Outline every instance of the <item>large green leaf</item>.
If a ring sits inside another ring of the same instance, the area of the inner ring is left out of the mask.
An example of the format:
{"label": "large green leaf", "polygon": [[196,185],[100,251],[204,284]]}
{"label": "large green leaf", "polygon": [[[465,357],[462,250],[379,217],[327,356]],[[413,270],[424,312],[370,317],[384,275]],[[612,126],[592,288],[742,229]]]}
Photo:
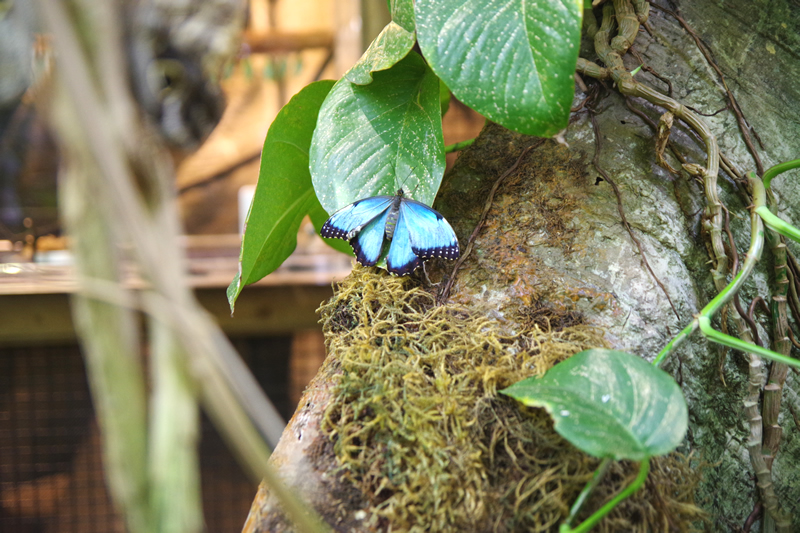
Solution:
{"label": "large green leaf", "polygon": [[392,20],[409,32],[415,32],[414,0],[390,0],[390,9]]}
{"label": "large green leaf", "polygon": [[416,0],[415,6],[417,35],[422,52],[434,71],[447,85],[457,98],[488,118],[516,131],[539,136],[551,136],[566,127],[574,90],[574,70],[577,62],[582,15],[582,1],[576,0]]}
{"label": "large green leaf", "polygon": [[239,271],[227,291],[229,303],[233,311],[235,301],[244,285],[257,281],[276,269],[295,250],[297,233],[302,220],[317,203],[308,168],[308,151],[320,107],[335,82],[326,80],[313,83],[304,88],[283,107],[269,128],[263,147],[258,183],[247,218],[240,256]]}
{"label": "large green leaf", "polygon": [[669,453],[681,443],[686,432],[688,421],[686,403],[679,387],[668,374],[636,356],[625,352],[603,349],[593,349],[581,352],[552,368],[543,377],[526,379],[501,391],[529,406],[545,408],[554,420],[556,430],[576,447],[593,456],[641,461],[648,457]]}
{"label": "large green leaf", "polygon": [[407,31],[392,20],[372,42],[367,50],[358,61],[344,76],[354,84],[363,85],[372,83],[374,72],[385,70],[391,67],[403,58],[412,48],[416,40],[415,33]]}
{"label": "large green leaf", "polygon": [[439,95],[439,80],[418,54],[412,52],[390,69],[375,73],[373,83],[363,86],[356,85],[343,78],[333,87],[321,108],[310,151],[310,169],[317,196],[325,210],[330,213],[359,199],[380,194],[393,194],[400,185],[415,199],[428,204],[432,203],[441,182],[445,164]]}
{"label": "large green leaf", "polygon": [[416,41],[413,0],[393,0],[390,4],[392,20],[373,41],[359,60],[344,76],[354,84],[365,85],[373,82],[372,73],[390,68],[407,55]]}

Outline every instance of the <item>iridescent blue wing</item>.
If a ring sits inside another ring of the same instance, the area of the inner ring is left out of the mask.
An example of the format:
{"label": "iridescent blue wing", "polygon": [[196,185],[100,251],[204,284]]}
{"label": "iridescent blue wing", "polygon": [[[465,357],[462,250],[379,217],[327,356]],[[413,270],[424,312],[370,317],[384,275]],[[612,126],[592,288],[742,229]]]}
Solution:
{"label": "iridescent blue wing", "polygon": [[393,196],[376,196],[357,201],[335,212],[323,226],[320,232],[322,237],[348,240],[355,253],[358,262],[366,266],[372,266],[376,264],[383,248],[385,223],[393,200]]}
{"label": "iridescent blue wing", "polygon": [[411,250],[422,260],[437,257],[448,259],[456,259],[459,255],[459,245],[453,229],[442,215],[425,204],[405,198],[401,201],[398,223],[402,220],[408,229]]}
{"label": "iridescent blue wing", "polygon": [[408,227],[406,218],[402,216],[402,202],[401,205],[401,210],[397,220],[389,251],[386,258],[387,268],[390,273],[402,276],[410,273],[420,266],[421,260],[412,250],[409,227]]}
{"label": "iridescent blue wing", "polygon": [[375,217],[364,226],[359,229],[349,240],[351,246],[359,263],[365,266],[374,266],[378,261],[381,255],[383,248],[385,236],[385,226],[390,211],[387,207],[384,212]]}
{"label": "iridescent blue wing", "polygon": [[326,222],[323,226],[320,233],[322,237],[349,240],[353,239],[368,223],[380,215],[392,205],[393,196],[376,196],[359,200],[336,211]]}

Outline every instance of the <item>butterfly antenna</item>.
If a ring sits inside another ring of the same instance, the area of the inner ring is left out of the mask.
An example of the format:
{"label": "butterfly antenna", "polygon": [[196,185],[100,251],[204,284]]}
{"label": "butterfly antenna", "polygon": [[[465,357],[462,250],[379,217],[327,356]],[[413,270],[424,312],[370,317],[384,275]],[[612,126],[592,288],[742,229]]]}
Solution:
{"label": "butterfly antenna", "polygon": [[[406,182],[411,176],[416,168],[416,166],[410,169],[409,174],[405,177],[403,181],[397,189],[401,189],[405,190],[404,186]],[[395,177],[397,177],[397,175],[395,172]]]}

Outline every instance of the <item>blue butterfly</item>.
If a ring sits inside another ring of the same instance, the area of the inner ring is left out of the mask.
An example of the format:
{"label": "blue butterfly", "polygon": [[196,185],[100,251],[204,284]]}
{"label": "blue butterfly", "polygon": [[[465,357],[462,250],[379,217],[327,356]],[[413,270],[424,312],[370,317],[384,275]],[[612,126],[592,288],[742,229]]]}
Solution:
{"label": "blue butterfly", "polygon": [[364,266],[374,266],[382,256],[388,242],[386,261],[388,272],[398,275],[406,275],[412,272],[426,260],[435,257],[455,259],[459,256],[459,245],[453,229],[441,214],[424,204],[405,197],[403,189],[399,189],[395,196],[382,195],[359,200],[336,211],[321,228],[322,237],[348,240],[355,253],[357,261]]}

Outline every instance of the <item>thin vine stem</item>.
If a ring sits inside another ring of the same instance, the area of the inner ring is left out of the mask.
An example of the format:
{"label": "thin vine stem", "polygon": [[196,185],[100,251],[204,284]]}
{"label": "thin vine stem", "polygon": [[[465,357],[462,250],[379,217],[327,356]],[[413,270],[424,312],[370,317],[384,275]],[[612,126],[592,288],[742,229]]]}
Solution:
{"label": "thin vine stem", "polygon": [[502,182],[511,174],[517,170],[526,154],[532,150],[542,145],[546,141],[543,139],[539,139],[521,152],[515,163],[498,178],[493,185],[488,195],[483,211],[479,220],[468,240],[467,245],[453,267],[450,276],[437,297],[437,306],[449,298],[450,292],[455,281],[457,272],[463,263],[470,254],[473,248],[478,235],[482,229],[492,205],[494,196]]}
{"label": "thin vine stem", "polygon": [[[659,366],[663,360],[688,338],[699,326],[699,317],[712,317],[733,298],[753,271],[762,254],[764,246],[764,230],[761,218],[756,212],[762,206],[766,207],[766,192],[761,181],[754,176],[749,176],[751,187],[753,191],[753,200],[755,208],[751,214],[751,244],[741,269],[730,283],[722,290],[702,309],[697,317],[663,348],[653,362],[654,365]],[[752,344],[746,343],[749,347]]]}
{"label": "thin vine stem", "polygon": [[473,139],[470,139],[445,146],[444,151],[446,154],[463,150],[467,148],[472,145],[475,141],[474,137]]}
{"label": "thin vine stem", "polygon": [[797,242],[800,242],[800,229],[786,222],[774,214],[765,206],[760,206],[756,211],[768,228],[780,234]]}
{"label": "thin vine stem", "polygon": [[620,503],[640,489],[646,480],[650,468],[649,457],[639,463],[639,472],[634,481],[611,500],[604,505],[583,522],[573,529],[567,523],[560,526],[559,533],[585,533],[589,531],[604,517]]}
{"label": "thin vine stem", "polygon": [[748,343],[739,339],[714,330],[710,323],[710,318],[706,316],[701,316],[697,318],[700,331],[709,339],[719,344],[746,352],[751,352],[772,360],[781,363],[800,369],[800,360],[785,356],[773,351],[754,344]]}
{"label": "thin vine stem", "polygon": [[800,159],[796,159],[787,162],[781,163],[770,168],[763,173],[762,179],[765,188],[769,189],[770,187],[771,180],[781,173],[800,167]]}
{"label": "thin vine stem", "polygon": [[570,510],[570,513],[564,524],[570,527],[580,511],[582,507],[595,488],[603,478],[607,472],[611,464],[612,460],[610,457],[605,457],[595,471],[591,480],[586,485],[577,498]]}

